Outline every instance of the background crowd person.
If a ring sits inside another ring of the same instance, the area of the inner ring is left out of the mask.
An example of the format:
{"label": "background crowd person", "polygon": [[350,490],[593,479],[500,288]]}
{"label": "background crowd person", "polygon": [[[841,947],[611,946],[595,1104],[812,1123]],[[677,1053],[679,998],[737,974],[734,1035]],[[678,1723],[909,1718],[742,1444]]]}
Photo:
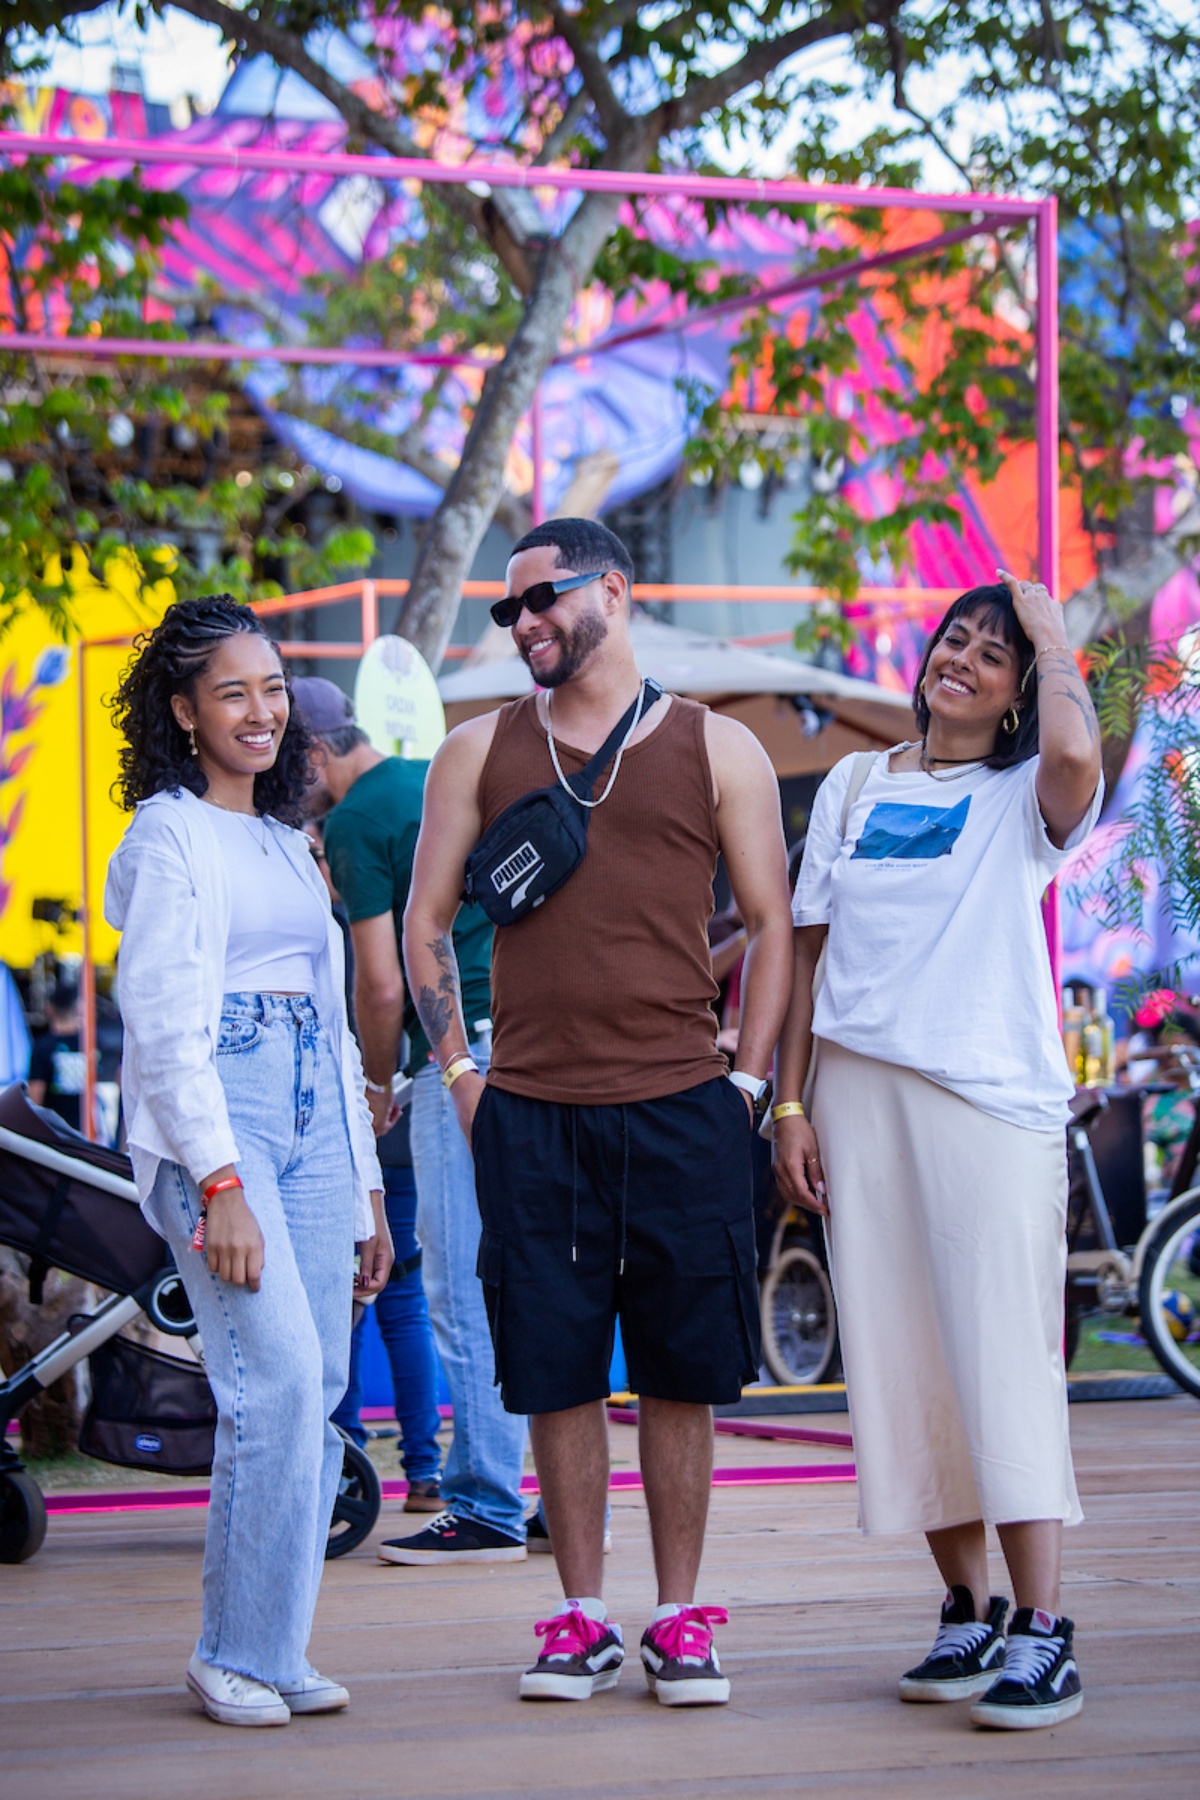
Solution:
{"label": "background crowd person", "polygon": [[[640,1652],[650,1686],[664,1704],[721,1704],[730,1693],[711,1640],[724,1610],[695,1604],[712,1474],[712,1404],[735,1401],[758,1370],[757,1301],[749,1151],[754,1112],[788,995],[790,932],[778,790],[766,755],[742,725],[641,683],[628,633],[632,559],[617,537],[595,521],[555,519],[519,540],[508,566],[509,596],[494,608],[543,691],[457,728],[432,764],[405,928],[406,969],[463,1134],[473,1145],[483,1229],[479,1257],[505,1408],[528,1414],[549,1533],[565,1595],[562,1611],[535,1627],[543,1648],[519,1685],[525,1699],[583,1699],[615,1684],[624,1655],[620,1628],[608,1621],[601,1585],[609,1461],[605,1405],[617,1315],[639,1413],[639,1444],[659,1594]],[[583,860],[560,888],[496,936],[492,976],[496,1034],[490,1073],[469,1040],[471,1005],[453,941],[467,854],[508,806],[587,764],[626,719],[626,742],[596,786]],[[717,856],[723,854],[749,941],[736,1074],[718,1052],[707,928]]]}
{"label": "background crowd person", "polygon": [[[416,1192],[393,1168],[387,1172],[387,1202],[400,1265],[411,1264],[408,1280],[422,1280],[453,1416],[453,1436],[439,1484],[445,1508],[421,1532],[379,1545],[381,1560],[402,1565],[519,1560],[526,1556],[526,1529],[520,1487],[527,1430],[525,1421],[505,1413],[492,1382],[492,1355],[483,1296],[476,1270],[480,1230],[473,1164],[402,974],[399,941],[420,825],[428,764],[380,754],[355,722],[351,701],[333,683],[313,677],[296,682],[297,698],[313,735],[313,765],[332,807],[324,819],[329,873],[347,911],[354,954],[354,1009],[376,1131],[384,1133],[395,1121],[392,1085],[406,1031],[410,1047],[406,1071],[412,1076],[411,1145]],[[464,913],[454,932],[471,1043],[482,1067],[489,1056],[491,927],[481,912]]]}
{"label": "background crowd person", "polygon": [[[385,1204],[396,1259],[388,1282],[372,1307],[357,1303],[351,1339],[349,1380],[346,1393],[332,1418],[361,1448],[368,1440],[361,1416],[364,1399],[363,1361],[372,1310],[388,1359],[399,1438],[400,1461],[408,1486],[403,1509],[409,1513],[441,1512],[438,1391],[439,1369],[421,1274],[421,1250],[415,1239],[416,1193],[409,1136],[410,1113],[405,1105],[394,1123],[377,1138],[376,1149],[383,1175]],[[329,892],[335,919],[342,931],[346,958],[346,998],[352,1030],[356,1030],[353,996],[355,961],[349,920],[328,866],[323,818],[308,817],[303,827]],[[306,723],[305,695],[319,718],[323,703],[344,718],[346,702],[336,684],[302,677],[293,684],[293,701]],[[317,795],[310,790],[307,803],[327,805],[330,796],[319,781]]]}
{"label": "background crowd person", "polygon": [[135,815],[110,864],[104,915],[121,933],[120,994],[126,1032],[124,1080],[129,1148],[146,1215],[171,1246],[198,1325],[218,1415],[204,1561],[202,1629],[186,1678],[210,1717],[228,1725],[283,1726],[293,1714],[339,1710],[349,1701],[344,1686],[315,1672],[306,1655],[344,1453],[329,1416],[346,1389],[352,1295],[379,1291],[392,1259],[360,1059],[346,1018],[341,937],[306,839],[290,825],[299,815],[307,779],[307,734],[292,709],[281,659],[252,612],[225,595],[175,604],[138,644],[115,697],[115,719],[122,733],[120,793]]}
{"label": "background crowd person", "polygon": [[78,987],[59,977],[46,1004],[46,1029],[33,1038],[29,1065],[28,1092],[35,1104],[46,1106],[76,1130],[80,1130],[82,1098],[85,1086],[85,1058],[81,1046]]}
{"label": "background crowd person", "polygon": [[[775,1141],[777,1176],[787,1199],[825,1215],[859,1477],[860,1521],[866,1532],[924,1532],[948,1592],[931,1654],[899,1684],[903,1700],[938,1701],[974,1697],[973,1722],[1002,1729],[1058,1724],[1083,1705],[1070,1620],[1060,1616],[1061,1525],[1081,1519],[1068,1438],[1063,1336],[1067,1170],[1064,1134],[1073,1087],[1063,1050],[1039,901],[1068,852],[1085,840],[1101,806],[1099,727],[1055,602],[1043,586],[1004,577],[1004,584],[971,590],[952,605],[926,647],[913,698],[921,739],[867,761],[843,759],[817,793],[795,900],[796,952],[792,1002],[778,1057]],[[997,1526],[1018,1609],[1004,1640],[1005,1600],[989,1595],[985,1523]],[[814,1012],[814,976],[822,946],[827,956]],[[812,1123],[800,1096],[810,1077]]]}

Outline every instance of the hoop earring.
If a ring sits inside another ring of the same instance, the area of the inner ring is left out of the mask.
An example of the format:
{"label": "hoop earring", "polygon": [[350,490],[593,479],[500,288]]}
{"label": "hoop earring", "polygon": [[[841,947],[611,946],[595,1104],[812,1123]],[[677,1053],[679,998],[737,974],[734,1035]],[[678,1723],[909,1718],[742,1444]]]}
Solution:
{"label": "hoop earring", "polygon": [[1007,735],[1015,735],[1019,729],[1020,719],[1018,710],[1013,704],[1005,715],[1002,721],[1002,728]]}
{"label": "hoop earring", "polygon": [[198,757],[198,751],[195,728],[194,724],[188,727],[189,748],[191,757]]}

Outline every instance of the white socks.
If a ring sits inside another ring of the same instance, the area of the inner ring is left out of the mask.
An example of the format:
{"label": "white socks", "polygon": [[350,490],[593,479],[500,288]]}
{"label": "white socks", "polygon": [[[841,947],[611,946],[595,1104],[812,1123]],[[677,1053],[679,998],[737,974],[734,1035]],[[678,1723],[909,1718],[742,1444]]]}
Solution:
{"label": "white socks", "polygon": [[607,1621],[607,1609],[603,1600],[597,1597],[586,1597],[572,1598],[568,1597],[565,1602],[567,1608],[576,1608],[595,1623],[601,1624]]}

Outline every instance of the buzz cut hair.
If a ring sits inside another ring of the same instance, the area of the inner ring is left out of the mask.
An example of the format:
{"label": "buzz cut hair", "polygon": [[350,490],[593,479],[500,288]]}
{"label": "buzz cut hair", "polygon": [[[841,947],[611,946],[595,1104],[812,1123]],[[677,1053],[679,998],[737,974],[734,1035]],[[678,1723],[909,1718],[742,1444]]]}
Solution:
{"label": "buzz cut hair", "polygon": [[620,571],[631,588],[634,580],[634,565],[628,549],[612,531],[597,520],[581,518],[556,518],[540,524],[524,535],[513,547],[512,556],[533,548],[552,547],[557,551],[556,565],[581,574],[593,570],[597,572]]}

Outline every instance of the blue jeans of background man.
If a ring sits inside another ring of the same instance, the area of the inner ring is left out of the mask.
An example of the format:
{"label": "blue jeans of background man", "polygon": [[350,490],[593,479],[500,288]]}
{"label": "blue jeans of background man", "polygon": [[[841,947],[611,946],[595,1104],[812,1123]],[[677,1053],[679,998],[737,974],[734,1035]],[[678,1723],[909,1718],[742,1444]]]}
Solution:
{"label": "blue jeans of background man", "polygon": [[[443,1087],[438,1067],[432,1063],[415,1075],[410,1136],[418,1192],[417,1235],[422,1247],[425,1292],[453,1413],[453,1437],[440,1484],[447,1508],[457,1517],[475,1519],[522,1542],[526,1534],[520,1491],[527,1431],[526,1418],[505,1413],[494,1378],[495,1360],[477,1263],[481,1229],[470,1149],[459,1126],[451,1094]],[[472,1052],[482,1070],[490,1059],[484,1045],[476,1044]]]}
{"label": "blue jeans of background man", "polygon": [[[418,1253],[416,1230],[417,1191],[413,1169],[408,1166],[384,1166],[385,1208],[397,1259],[391,1280],[377,1296],[373,1309],[390,1365],[400,1437],[401,1459],[408,1482],[437,1480],[440,1469],[438,1394],[438,1362],[420,1266],[398,1274]],[[362,1402],[361,1345],[371,1309],[365,1309],[352,1335],[349,1387],[332,1420],[361,1444],[367,1440],[359,1420]]]}
{"label": "blue jeans of background man", "polygon": [[216,1058],[238,1151],[237,1170],[266,1245],[261,1290],[222,1282],[190,1246],[201,1207],[196,1186],[180,1166],[164,1161],[155,1184],[152,1207],[175,1258],[197,1321],[218,1416],[205,1546],[200,1657],[208,1663],[272,1684],[297,1682],[308,1670],[306,1655],[343,1457],[342,1441],[328,1420],[347,1384],[354,1253],[353,1171],[339,1066],[310,998],[243,993],[225,996]]}

